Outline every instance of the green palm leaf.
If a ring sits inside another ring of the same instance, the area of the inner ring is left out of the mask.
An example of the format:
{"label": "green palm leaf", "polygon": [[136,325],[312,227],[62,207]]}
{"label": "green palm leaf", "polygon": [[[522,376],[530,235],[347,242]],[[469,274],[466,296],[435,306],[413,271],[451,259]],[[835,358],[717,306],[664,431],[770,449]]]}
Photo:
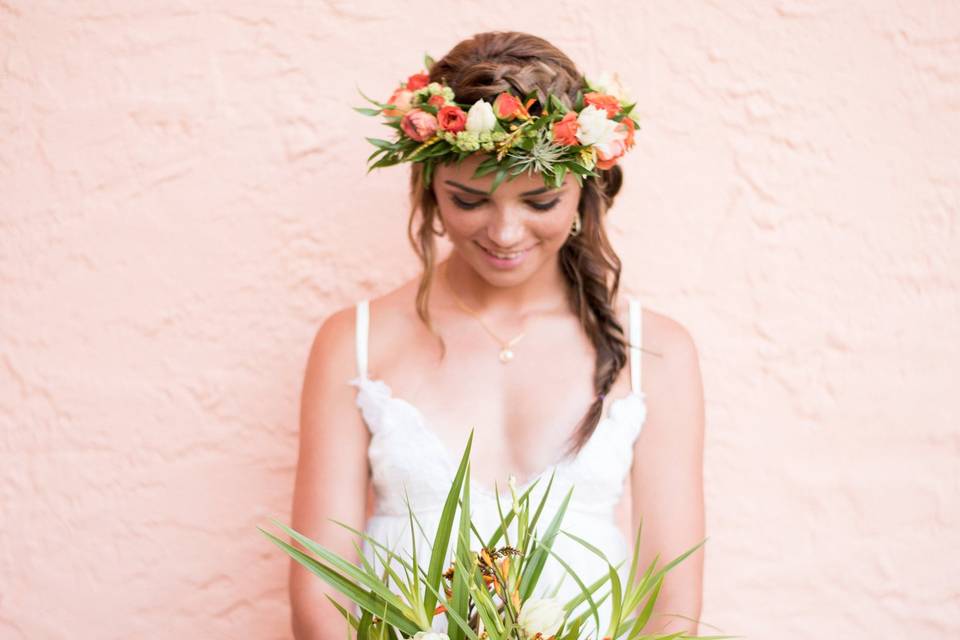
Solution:
{"label": "green palm leaf", "polygon": [[436,589],[441,586],[442,574],[447,555],[453,521],[456,514],[458,499],[466,474],[473,437],[473,429],[470,434],[457,471],[448,493],[437,527],[434,538],[427,579],[429,590],[424,592],[424,611],[427,616],[431,616],[436,606],[437,599],[434,595]]}

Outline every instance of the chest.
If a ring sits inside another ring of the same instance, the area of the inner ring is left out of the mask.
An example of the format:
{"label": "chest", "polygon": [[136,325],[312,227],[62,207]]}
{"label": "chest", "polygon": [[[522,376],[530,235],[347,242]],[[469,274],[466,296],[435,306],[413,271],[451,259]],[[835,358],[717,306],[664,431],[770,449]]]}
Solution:
{"label": "chest", "polygon": [[[417,407],[406,400],[395,396],[385,381],[360,377],[352,382],[358,386],[357,403],[371,432],[368,454],[377,513],[403,516],[408,504],[417,512],[434,511],[441,508],[463,453],[453,454],[427,425]],[[519,494],[529,489],[535,492],[533,499],[552,482],[550,498],[555,508],[570,491],[570,510],[623,522],[622,500],[632,463],[634,442],[639,434],[646,414],[643,394],[632,393],[614,401],[594,432],[581,449],[574,454],[547,466],[532,476],[517,483],[516,488]],[[496,488],[471,473],[470,484],[477,503],[484,505],[480,511],[493,509],[497,492],[508,501],[509,495],[502,477]],[[478,451],[470,450],[471,469],[483,469],[485,462]]]}
{"label": "chest", "polygon": [[[424,361],[415,367],[386,366],[383,377],[389,380],[395,396],[402,398],[414,407],[425,427],[430,430],[450,457],[459,459],[471,431],[475,434],[472,447],[473,474],[489,487],[496,481],[502,485],[510,474],[523,481],[561,459],[572,446],[578,428],[594,399],[593,382],[594,354],[587,344],[575,344],[559,353],[555,341],[542,343],[534,340],[517,344],[515,358],[507,364],[500,361],[497,346],[472,340],[465,344],[448,343],[447,357],[440,361]],[[629,381],[622,377],[611,392],[611,398],[622,394]]]}

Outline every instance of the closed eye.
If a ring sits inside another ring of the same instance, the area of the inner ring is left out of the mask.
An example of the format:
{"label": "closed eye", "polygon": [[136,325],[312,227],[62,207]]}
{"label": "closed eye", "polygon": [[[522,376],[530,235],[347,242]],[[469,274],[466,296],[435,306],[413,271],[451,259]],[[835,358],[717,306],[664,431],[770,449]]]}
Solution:
{"label": "closed eye", "polygon": [[[453,194],[452,199],[457,206],[462,209],[468,210],[476,208],[482,205],[486,201],[482,199],[475,201],[465,201]],[[559,197],[547,203],[539,203],[527,201],[527,204],[533,208],[538,210],[545,211],[553,208],[559,202],[560,198]]]}

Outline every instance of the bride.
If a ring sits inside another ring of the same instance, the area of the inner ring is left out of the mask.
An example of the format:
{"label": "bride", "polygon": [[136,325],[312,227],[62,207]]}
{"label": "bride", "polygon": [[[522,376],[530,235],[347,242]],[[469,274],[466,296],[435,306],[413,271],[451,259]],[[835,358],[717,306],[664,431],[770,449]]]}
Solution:
{"label": "bride", "polygon": [[[555,506],[571,486],[574,490],[562,528],[599,546],[614,565],[628,558],[642,518],[639,566],[646,567],[659,555],[660,567],[705,538],[702,475],[704,404],[697,350],[689,332],[678,322],[619,293],[620,262],[608,240],[603,220],[621,186],[622,173],[608,149],[594,168],[599,177],[586,177],[581,185],[569,172],[556,188],[536,172],[523,173],[495,185],[495,175],[473,176],[485,155],[436,164],[431,174],[421,162],[411,162],[412,208],[409,237],[424,267],[423,274],[380,296],[359,301],[330,315],[317,331],[308,358],[302,392],[299,452],[291,526],[336,552],[357,562],[356,537],[333,520],[364,530],[405,557],[410,540],[406,497],[426,532],[433,532],[450,481],[471,430],[471,516],[485,535],[498,525],[495,490],[509,502],[508,477],[519,493],[533,484],[540,494],[553,474],[548,505]],[[408,87],[443,81],[454,90],[457,104],[491,103],[501,93],[576,96],[583,78],[569,58],[542,38],[515,32],[489,32],[461,42]],[[292,559],[289,584],[295,638],[343,639],[345,621],[324,596],[349,606],[346,599]],[[703,549],[699,549],[668,573],[646,632],[696,632],[702,597]],[[562,534],[553,547],[588,584],[606,570],[598,558]],[[579,592],[575,582],[563,579],[564,570],[551,558],[544,569],[542,594],[555,585],[564,599]],[[449,255],[437,258],[437,237],[449,241]],[[444,615],[435,617],[435,630],[445,630]],[[418,557],[426,558],[430,551],[418,541]],[[401,111],[402,94],[388,100]],[[541,104],[532,104],[528,115],[542,113]]]}

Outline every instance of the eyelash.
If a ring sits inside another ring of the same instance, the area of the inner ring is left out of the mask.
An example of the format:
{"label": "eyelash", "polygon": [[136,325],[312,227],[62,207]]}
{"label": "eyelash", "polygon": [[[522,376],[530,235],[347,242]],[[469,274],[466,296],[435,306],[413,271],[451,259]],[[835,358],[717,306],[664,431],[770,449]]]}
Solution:
{"label": "eyelash", "polygon": [[[484,201],[470,202],[466,202],[460,199],[458,196],[454,195],[452,198],[455,204],[460,208],[466,210],[470,210],[479,207]],[[527,203],[533,208],[542,211],[550,210],[559,202],[560,198],[557,198],[548,203],[540,204],[529,202]]]}

